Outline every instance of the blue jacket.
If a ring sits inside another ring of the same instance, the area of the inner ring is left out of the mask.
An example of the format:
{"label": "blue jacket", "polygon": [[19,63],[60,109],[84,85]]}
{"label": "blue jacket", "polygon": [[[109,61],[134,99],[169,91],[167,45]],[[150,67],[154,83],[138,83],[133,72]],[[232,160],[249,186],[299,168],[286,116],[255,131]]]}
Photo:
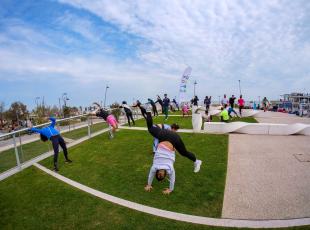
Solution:
{"label": "blue jacket", "polygon": [[49,118],[49,119],[52,123],[51,122],[50,126],[42,128],[43,129],[32,128],[30,129],[31,131],[39,133],[45,136],[49,139],[53,136],[59,135],[60,134],[59,131],[54,128],[54,127],[56,123],[56,119],[52,117]]}

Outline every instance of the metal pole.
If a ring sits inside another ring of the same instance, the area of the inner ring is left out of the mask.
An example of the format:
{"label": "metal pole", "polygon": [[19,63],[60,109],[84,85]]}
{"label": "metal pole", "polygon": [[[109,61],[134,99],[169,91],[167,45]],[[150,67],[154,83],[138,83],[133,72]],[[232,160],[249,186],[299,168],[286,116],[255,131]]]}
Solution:
{"label": "metal pole", "polygon": [[240,95],[242,95],[241,90],[241,85],[240,80],[238,80],[239,82],[239,91]]}
{"label": "metal pole", "polygon": [[195,79],[194,86],[194,98],[196,95],[196,91],[195,90],[197,82]]}
{"label": "metal pole", "polygon": [[59,98],[59,115],[61,118],[61,98]]}
{"label": "metal pole", "polygon": [[109,87],[110,86],[106,86],[105,94],[104,101],[104,109],[106,106],[106,100],[107,90]]}
{"label": "metal pole", "polygon": [[21,171],[21,166],[19,156],[17,147],[16,142],[15,132],[13,135],[13,141],[15,153],[17,165]]}
{"label": "metal pole", "polygon": [[88,125],[88,136],[90,139],[91,135],[90,124],[90,120],[88,115],[87,119]]}
{"label": "metal pole", "polygon": [[19,132],[19,139],[21,154],[22,162],[26,161],[24,160],[24,156],[23,152],[22,145],[21,132]]}

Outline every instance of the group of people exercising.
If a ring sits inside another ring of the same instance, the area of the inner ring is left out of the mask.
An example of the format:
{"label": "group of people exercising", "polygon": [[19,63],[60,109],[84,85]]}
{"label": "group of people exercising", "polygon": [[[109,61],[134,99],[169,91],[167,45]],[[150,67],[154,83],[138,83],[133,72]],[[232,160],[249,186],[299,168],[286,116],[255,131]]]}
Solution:
{"label": "group of people exercising", "polygon": [[[153,122],[152,113],[150,108],[146,109],[138,102],[136,106],[140,108],[142,115],[146,121],[148,131],[154,138],[153,149],[154,157],[152,166],[149,173],[147,186],[146,184],[145,191],[152,191],[152,182],[155,176],[158,181],[161,181],[168,175],[170,183],[169,187],[163,191],[163,194],[169,194],[174,190],[175,176],[174,164],[175,160],[175,149],[183,156],[194,162],[194,172],[197,173],[200,169],[202,161],[197,159],[195,155],[187,150],[181,138],[176,131],[180,128],[177,124],[168,125],[164,124],[155,125]],[[51,124],[47,127],[41,129],[33,128],[29,129],[33,132],[39,133],[42,141],[50,140],[53,146],[54,154],[53,163],[54,161],[54,171],[59,172],[58,164],[59,144],[63,150],[65,158],[65,163],[73,163],[68,157],[67,147],[63,138],[55,127],[56,119],[51,117]],[[110,138],[113,138],[115,132],[118,128],[118,123],[115,117],[106,110],[100,107],[99,104],[95,104],[99,107],[94,111],[91,114],[104,119],[109,124],[110,130]],[[130,119],[134,125],[135,123],[131,109],[124,100],[121,106],[124,109],[130,126]],[[158,113],[154,104],[156,103],[149,99],[150,104],[152,107],[154,117]],[[166,94],[163,103],[163,108],[165,115],[168,111],[168,108],[165,108],[165,99],[167,95]]]}

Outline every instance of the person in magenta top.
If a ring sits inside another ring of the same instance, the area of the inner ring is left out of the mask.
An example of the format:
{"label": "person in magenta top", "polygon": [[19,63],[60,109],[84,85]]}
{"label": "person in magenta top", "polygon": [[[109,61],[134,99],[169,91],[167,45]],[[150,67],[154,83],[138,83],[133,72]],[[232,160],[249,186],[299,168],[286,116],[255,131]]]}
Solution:
{"label": "person in magenta top", "polygon": [[243,98],[242,99],[242,95],[241,94],[239,100],[238,98],[238,103],[240,116],[242,116],[242,109],[244,108],[245,102]]}
{"label": "person in magenta top", "polygon": [[187,104],[185,102],[182,106],[182,112],[183,118],[185,114],[189,116],[189,109]]}

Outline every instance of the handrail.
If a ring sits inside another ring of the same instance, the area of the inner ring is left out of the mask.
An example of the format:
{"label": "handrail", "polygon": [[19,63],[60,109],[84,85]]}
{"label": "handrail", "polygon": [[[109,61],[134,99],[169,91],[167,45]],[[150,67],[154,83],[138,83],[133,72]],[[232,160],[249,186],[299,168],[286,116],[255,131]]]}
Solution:
{"label": "handrail", "polygon": [[[57,118],[56,123],[59,122],[60,122],[76,118],[83,117],[92,116],[95,114],[88,113],[86,114],[78,115],[66,118],[60,119],[58,120]],[[1,135],[0,134],[0,139],[4,137],[10,136],[15,134],[23,132],[29,130],[29,128],[25,128],[21,129],[8,133]],[[45,126],[50,124],[52,122],[47,122],[49,123],[39,124],[41,125],[32,126],[35,128]],[[112,111],[118,109],[116,108],[111,108],[113,109],[109,108],[111,109],[107,109],[105,110]]]}
{"label": "handrail", "polygon": [[[20,129],[6,134],[0,135],[0,139],[4,137],[10,136],[15,134],[23,132],[28,130],[31,128],[22,128],[24,129]],[[59,122],[60,122],[73,119],[81,117],[89,116],[91,114],[85,114],[81,115],[78,115],[66,118],[60,119],[56,119],[56,123]],[[48,122],[46,123],[34,126],[32,127],[36,128],[48,125],[52,122]]]}

